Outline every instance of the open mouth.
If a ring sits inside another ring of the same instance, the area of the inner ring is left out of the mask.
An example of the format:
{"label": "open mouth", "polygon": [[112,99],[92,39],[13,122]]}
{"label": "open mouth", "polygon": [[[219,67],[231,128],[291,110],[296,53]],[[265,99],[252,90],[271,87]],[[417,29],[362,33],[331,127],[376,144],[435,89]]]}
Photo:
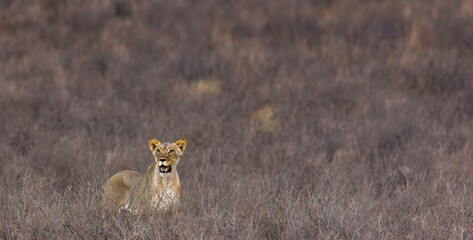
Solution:
{"label": "open mouth", "polygon": [[159,166],[159,172],[162,173],[170,173],[172,168],[171,166],[166,166],[162,165],[164,166]]}

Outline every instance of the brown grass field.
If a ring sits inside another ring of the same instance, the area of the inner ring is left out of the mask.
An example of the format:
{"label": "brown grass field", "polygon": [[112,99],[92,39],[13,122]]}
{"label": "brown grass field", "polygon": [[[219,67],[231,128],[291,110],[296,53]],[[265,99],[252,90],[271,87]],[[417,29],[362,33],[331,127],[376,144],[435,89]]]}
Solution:
{"label": "brown grass field", "polygon": [[[245,0],[241,1],[211,0],[150,1],[140,0],[86,0],[52,1],[0,0],[0,239],[473,239],[473,0],[396,0],[389,1],[361,0]],[[154,159],[147,145],[148,138],[174,142],[183,137],[189,142],[178,167],[182,185],[181,205],[178,214],[152,213],[137,216],[102,214],[102,187],[113,173],[126,169],[144,172]]]}

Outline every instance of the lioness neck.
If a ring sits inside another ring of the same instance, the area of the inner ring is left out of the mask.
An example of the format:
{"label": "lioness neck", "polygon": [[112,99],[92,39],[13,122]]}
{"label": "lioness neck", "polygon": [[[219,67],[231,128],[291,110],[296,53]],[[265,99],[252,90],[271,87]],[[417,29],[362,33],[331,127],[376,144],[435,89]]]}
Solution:
{"label": "lioness neck", "polygon": [[176,169],[172,169],[170,173],[160,173],[158,167],[154,166],[154,174],[152,174],[152,178],[151,181],[156,188],[161,189],[177,188],[178,186],[180,187],[179,175]]}

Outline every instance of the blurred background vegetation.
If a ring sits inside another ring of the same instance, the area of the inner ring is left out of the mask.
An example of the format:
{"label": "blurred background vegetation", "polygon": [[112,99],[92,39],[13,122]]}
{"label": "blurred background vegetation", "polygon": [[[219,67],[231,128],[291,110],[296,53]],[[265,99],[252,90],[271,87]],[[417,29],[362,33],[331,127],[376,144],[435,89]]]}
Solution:
{"label": "blurred background vegetation", "polygon": [[[472,151],[470,147],[473,137],[473,0],[365,1],[358,0],[242,1],[211,0],[197,1],[94,0],[49,1],[4,0],[0,5],[0,238],[201,238],[366,238],[370,239],[421,238],[469,239],[473,235]],[[189,143],[179,167],[183,189],[182,211],[176,216],[156,221],[130,216],[99,218],[101,187],[109,176],[118,170],[131,169],[143,172],[152,161],[146,142],[152,137],[162,141],[174,141],[184,136]],[[111,226],[102,226],[102,222],[111,222]]]}

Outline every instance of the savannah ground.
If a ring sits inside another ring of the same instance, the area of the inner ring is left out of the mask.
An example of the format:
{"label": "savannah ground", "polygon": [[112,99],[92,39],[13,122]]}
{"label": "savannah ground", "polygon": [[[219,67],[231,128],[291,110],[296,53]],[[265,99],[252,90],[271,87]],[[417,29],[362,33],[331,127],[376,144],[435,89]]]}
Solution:
{"label": "savannah ground", "polygon": [[[157,1],[95,0],[73,1],[35,1],[7,0],[0,3],[0,239],[11,239],[354,239],[473,239],[473,2],[466,0],[373,1],[333,0],[292,1],[252,0]],[[102,215],[101,202],[103,184],[113,173],[126,169],[144,172],[154,159],[146,143],[151,138],[174,142],[182,136],[189,141],[178,167],[182,188],[181,206],[178,214],[112,215]]]}

